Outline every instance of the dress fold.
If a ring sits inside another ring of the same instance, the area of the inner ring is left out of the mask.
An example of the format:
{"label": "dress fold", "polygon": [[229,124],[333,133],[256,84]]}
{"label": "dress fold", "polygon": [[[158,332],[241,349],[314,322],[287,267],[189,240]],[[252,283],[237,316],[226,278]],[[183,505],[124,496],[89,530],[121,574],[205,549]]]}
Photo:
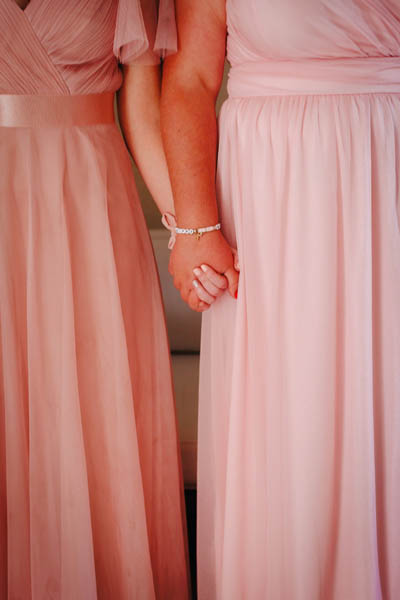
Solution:
{"label": "dress fold", "polygon": [[[399,594],[400,517],[395,505],[400,493],[399,415],[400,373],[400,237],[399,232],[400,94],[389,89],[388,93],[364,93],[369,80],[363,80],[361,93],[320,93],[304,93],[304,80],[295,78],[295,56],[288,55],[285,69],[292,72],[290,94],[251,94],[250,90],[269,89],[270,58],[263,47],[270,42],[264,31],[247,29],[247,18],[239,0],[230,0],[228,7],[228,57],[233,64],[232,93],[220,112],[217,186],[220,216],[229,243],[238,249],[241,271],[237,302],[224,296],[203,317],[199,421],[199,523],[198,528],[199,598],[225,600],[277,598],[284,600],[395,600]],[[248,54],[257,48],[259,67],[252,69]],[[252,6],[268,13],[270,9],[252,0]]]}

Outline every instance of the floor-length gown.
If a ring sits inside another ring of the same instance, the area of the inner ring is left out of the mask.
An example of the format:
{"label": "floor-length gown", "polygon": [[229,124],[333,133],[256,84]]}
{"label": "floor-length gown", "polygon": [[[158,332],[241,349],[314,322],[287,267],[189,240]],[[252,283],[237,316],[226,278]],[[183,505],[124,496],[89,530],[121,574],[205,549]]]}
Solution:
{"label": "floor-length gown", "polygon": [[237,303],[226,295],[203,317],[199,445],[199,478],[198,575],[200,600],[398,600],[400,596],[400,2],[392,0],[227,0],[228,58],[232,66],[228,86],[229,98],[222,107],[217,178],[221,221],[230,242],[238,247],[241,276]]}
{"label": "floor-length gown", "polygon": [[[129,62],[154,57],[151,48],[146,52],[145,16],[148,29],[149,1],[144,2],[142,15],[138,0],[31,0],[24,11],[12,0],[0,1],[0,598],[14,600],[105,600],[187,599],[188,593],[184,512],[169,356],[159,285],[149,238],[134,183],[128,154],[113,118],[113,93],[122,83],[117,59]],[[147,29],[148,38],[156,45],[169,37],[168,32]],[[160,12],[173,3],[161,0]],[[173,23],[164,11],[164,24]]]}

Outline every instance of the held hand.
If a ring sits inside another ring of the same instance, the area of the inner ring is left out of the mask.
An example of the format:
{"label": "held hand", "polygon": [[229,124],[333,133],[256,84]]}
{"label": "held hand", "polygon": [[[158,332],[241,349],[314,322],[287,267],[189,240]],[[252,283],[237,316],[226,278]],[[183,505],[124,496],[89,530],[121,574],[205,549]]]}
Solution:
{"label": "held hand", "polygon": [[201,265],[201,268],[197,267],[193,271],[196,278],[193,282],[193,285],[198,298],[210,305],[228,289],[228,281],[226,277],[218,273],[213,269],[207,265]]}
{"label": "held hand", "polygon": [[[228,281],[226,277],[218,273],[208,265],[201,265],[201,268],[194,269],[194,273],[197,279],[193,283],[198,297],[202,300],[209,303],[209,305],[222,295],[228,286]],[[234,258],[234,266],[236,271],[240,272],[240,268],[237,251],[235,248],[231,248]]]}
{"label": "held hand", "polygon": [[[171,256],[169,269],[174,278],[174,284],[181,293],[182,298],[194,310],[201,312],[207,309],[214,300],[227,288],[232,297],[236,298],[239,274],[234,267],[234,257],[231,249],[220,231],[204,234],[199,241],[195,236],[178,235]],[[199,265],[204,267],[199,269]]]}

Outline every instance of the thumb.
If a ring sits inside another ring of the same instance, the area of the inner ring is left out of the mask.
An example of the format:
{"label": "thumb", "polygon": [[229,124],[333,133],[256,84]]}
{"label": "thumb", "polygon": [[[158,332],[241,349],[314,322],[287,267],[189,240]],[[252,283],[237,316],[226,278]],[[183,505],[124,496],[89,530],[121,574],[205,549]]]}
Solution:
{"label": "thumb", "polygon": [[239,279],[239,275],[238,270],[237,272],[233,266],[228,268],[226,272],[224,274],[227,279],[228,283],[229,292],[232,297],[236,299],[237,297],[238,283]]}

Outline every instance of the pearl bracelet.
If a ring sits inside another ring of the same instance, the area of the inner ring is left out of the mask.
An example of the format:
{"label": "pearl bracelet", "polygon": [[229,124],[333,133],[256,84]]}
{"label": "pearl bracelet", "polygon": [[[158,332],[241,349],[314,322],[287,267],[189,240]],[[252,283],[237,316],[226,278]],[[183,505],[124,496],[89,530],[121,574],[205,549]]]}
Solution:
{"label": "pearl bracelet", "polygon": [[183,228],[175,227],[175,233],[177,234],[196,235],[197,239],[200,240],[201,236],[205,233],[215,231],[217,231],[221,229],[221,223],[218,223],[217,225],[199,228]]}
{"label": "pearl bracelet", "polygon": [[221,229],[221,223],[211,226],[199,228],[181,228],[177,227],[175,215],[168,213],[164,213],[162,216],[162,222],[165,227],[171,232],[171,237],[168,246],[171,250],[175,244],[176,234],[196,235],[196,236],[199,241],[203,234],[208,232],[217,231]]}

